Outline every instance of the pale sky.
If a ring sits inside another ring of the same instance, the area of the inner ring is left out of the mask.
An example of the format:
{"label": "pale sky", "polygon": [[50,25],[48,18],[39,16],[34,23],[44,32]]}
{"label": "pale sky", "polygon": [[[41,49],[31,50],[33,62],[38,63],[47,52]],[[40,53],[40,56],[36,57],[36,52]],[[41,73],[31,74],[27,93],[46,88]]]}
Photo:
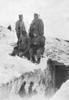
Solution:
{"label": "pale sky", "polygon": [[10,23],[13,26],[15,26],[15,22],[18,20],[18,16],[19,14],[23,14],[24,16],[24,20],[27,31],[28,31],[29,26],[33,18],[33,14],[36,12],[40,14],[40,19],[41,17],[44,22],[45,28],[45,34],[46,36],[62,38],[69,39],[69,0],[0,0],[0,26],[3,25],[1,26],[5,26],[7,27]]}

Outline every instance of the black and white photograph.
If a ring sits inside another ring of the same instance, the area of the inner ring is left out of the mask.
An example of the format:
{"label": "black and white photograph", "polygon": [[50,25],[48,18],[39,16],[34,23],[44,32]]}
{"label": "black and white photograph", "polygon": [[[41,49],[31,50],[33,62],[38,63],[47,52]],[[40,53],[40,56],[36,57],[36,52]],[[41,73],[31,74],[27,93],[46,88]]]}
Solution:
{"label": "black and white photograph", "polygon": [[69,0],[0,0],[0,100],[69,100]]}

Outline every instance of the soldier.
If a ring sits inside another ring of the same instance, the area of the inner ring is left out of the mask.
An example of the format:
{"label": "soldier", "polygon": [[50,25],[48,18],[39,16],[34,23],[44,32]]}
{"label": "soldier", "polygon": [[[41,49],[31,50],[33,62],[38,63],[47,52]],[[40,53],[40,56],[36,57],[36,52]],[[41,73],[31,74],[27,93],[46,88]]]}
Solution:
{"label": "soldier", "polygon": [[29,61],[29,51],[30,45],[30,41],[27,35],[25,35],[21,34],[19,40],[19,46],[18,44],[15,48],[14,46],[14,49],[11,55],[13,56],[17,55],[21,57],[24,56],[27,58],[28,58]]}
{"label": "soldier", "polygon": [[[45,39],[45,37],[43,36],[41,36],[36,33],[34,33],[33,36],[34,36],[31,40],[30,50],[29,51],[30,55],[30,59],[35,63],[35,62],[39,64],[40,63],[41,55],[43,55],[44,51]],[[36,54],[37,60],[36,62],[35,56]]]}
{"label": "soldier", "polygon": [[43,36],[44,32],[44,25],[42,19],[41,20],[36,12],[34,15],[34,18],[30,26],[29,32],[29,36],[32,38],[34,33],[36,33],[41,36]]}
{"label": "soldier", "polygon": [[15,26],[16,34],[19,42],[20,34],[24,35],[27,34],[26,31],[23,19],[23,15],[21,14],[19,16],[19,20],[16,22]]}
{"label": "soldier", "polygon": [[28,58],[29,60],[29,51],[30,45],[30,41],[27,35],[23,36],[24,35],[20,36],[20,40],[19,47],[18,48],[20,53],[19,54],[20,57],[24,56]]}

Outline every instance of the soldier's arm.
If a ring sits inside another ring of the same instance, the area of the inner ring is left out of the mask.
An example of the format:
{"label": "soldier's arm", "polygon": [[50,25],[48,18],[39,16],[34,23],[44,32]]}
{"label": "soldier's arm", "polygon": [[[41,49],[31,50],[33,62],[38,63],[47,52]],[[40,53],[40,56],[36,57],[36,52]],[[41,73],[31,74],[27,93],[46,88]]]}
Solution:
{"label": "soldier's arm", "polygon": [[18,38],[20,34],[20,28],[18,20],[15,24],[15,28],[17,36]]}
{"label": "soldier's arm", "polygon": [[33,20],[31,24],[30,23],[29,33],[29,37],[32,37],[32,28],[34,20]]}
{"label": "soldier's arm", "polygon": [[18,31],[18,25],[16,21],[15,25],[15,29],[17,33]]}
{"label": "soldier's arm", "polygon": [[24,22],[23,23],[23,31],[27,31],[26,30]]}
{"label": "soldier's arm", "polygon": [[40,18],[39,27],[39,32],[41,36],[44,35],[44,24],[42,20]]}
{"label": "soldier's arm", "polygon": [[44,47],[45,45],[45,37],[44,36],[40,36],[38,40],[39,41],[39,45],[40,47]]}

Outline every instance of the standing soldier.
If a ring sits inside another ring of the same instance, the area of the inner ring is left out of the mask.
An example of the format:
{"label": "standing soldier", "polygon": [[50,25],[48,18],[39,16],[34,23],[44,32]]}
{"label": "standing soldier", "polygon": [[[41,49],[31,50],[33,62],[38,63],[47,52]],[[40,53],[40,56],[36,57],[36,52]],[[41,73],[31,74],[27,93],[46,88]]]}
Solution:
{"label": "standing soldier", "polygon": [[[24,21],[23,21],[23,15],[22,14],[19,15],[19,20],[16,23],[15,25],[16,34],[18,39],[17,46],[16,47],[15,46],[13,51],[12,54],[10,55],[15,56],[15,55],[19,55],[20,50],[25,50],[26,49],[26,41],[25,40],[27,40],[25,38],[27,36],[26,29],[25,29]],[[23,47],[21,47],[22,45]],[[25,42],[23,43],[23,42]],[[24,40],[23,39],[24,39]],[[23,40],[23,41],[22,41]],[[25,43],[25,44],[24,44]]]}
{"label": "standing soldier", "polygon": [[36,12],[34,15],[34,18],[30,26],[29,32],[29,36],[32,38],[34,33],[39,34],[37,35],[43,36],[44,34],[44,24],[42,20],[42,18],[41,20]]}
{"label": "standing soldier", "polygon": [[[35,63],[40,63],[41,58],[41,54],[42,56],[44,52],[45,38],[43,35],[44,35],[44,24],[42,20],[42,18],[41,20],[36,12],[34,15],[34,18],[30,26],[29,32],[29,36],[31,39],[31,43],[29,52],[30,56],[30,58],[34,63],[37,62]],[[36,54],[37,60],[36,62],[35,56]]]}
{"label": "standing soldier", "polygon": [[21,35],[26,35],[27,34],[26,31],[23,19],[23,15],[21,13],[19,16],[19,20],[16,22],[15,27],[17,37],[18,39],[18,43],[19,41],[20,35],[23,34]]}

